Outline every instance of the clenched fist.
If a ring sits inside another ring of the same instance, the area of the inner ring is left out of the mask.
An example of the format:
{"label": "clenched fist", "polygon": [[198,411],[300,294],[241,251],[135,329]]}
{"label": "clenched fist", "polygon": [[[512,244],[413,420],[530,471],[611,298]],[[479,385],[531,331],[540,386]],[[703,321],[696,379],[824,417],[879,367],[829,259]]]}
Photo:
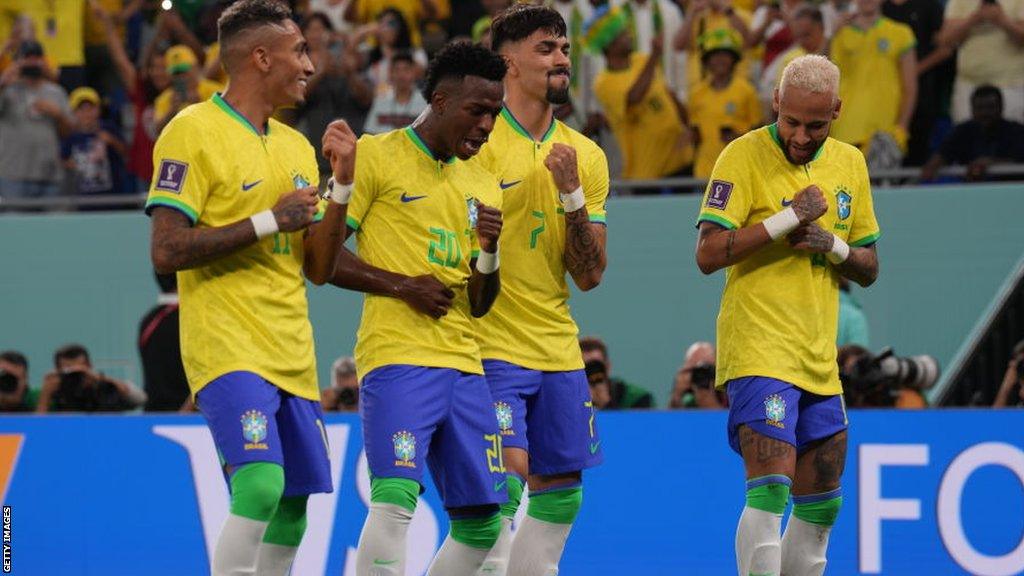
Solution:
{"label": "clenched fist", "polygon": [[555,143],[544,162],[545,166],[551,173],[558,190],[563,194],[570,194],[580,187],[580,182],[575,149],[565,144]]}
{"label": "clenched fist", "polygon": [[502,227],[502,212],[496,208],[477,202],[477,209],[476,232],[482,252],[492,253],[496,252],[498,248],[498,241]]}
{"label": "clenched fist", "polygon": [[354,179],[354,170],[355,166],[357,137],[345,120],[338,119],[330,123],[325,131],[322,141],[322,154],[330,163],[335,181],[344,185],[351,184]]}
{"label": "clenched fist", "polygon": [[791,206],[799,219],[801,224],[806,224],[815,220],[824,215],[827,210],[828,206],[823,193],[816,185],[810,185],[796,194],[793,199]]}

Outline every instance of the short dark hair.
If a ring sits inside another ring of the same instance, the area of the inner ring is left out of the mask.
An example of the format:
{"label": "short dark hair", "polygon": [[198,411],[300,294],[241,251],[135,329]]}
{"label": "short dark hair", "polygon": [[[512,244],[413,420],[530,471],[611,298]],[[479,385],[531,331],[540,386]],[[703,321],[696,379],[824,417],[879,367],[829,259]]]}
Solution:
{"label": "short dark hair", "polygon": [[547,31],[557,37],[566,36],[567,30],[566,23],[559,13],[551,7],[526,3],[514,5],[495,17],[491,25],[491,47],[497,53],[505,43],[512,43],[521,41],[539,30]]}
{"label": "short dark hair", "polygon": [[812,4],[802,4],[796,10],[793,17],[795,19],[805,18],[809,19],[815,23],[820,25],[824,25],[824,18],[821,9]]}
{"label": "short dark hair", "polygon": [[234,37],[245,30],[269,24],[276,24],[291,19],[292,13],[287,4],[278,0],[239,0],[226,9],[221,15],[217,22],[218,30],[218,40],[222,48]]}
{"label": "short dark hair", "polygon": [[608,373],[606,363],[600,360],[591,360],[587,362],[586,361],[584,369],[585,373],[588,378],[593,375],[598,374],[603,374],[607,379]]}
{"label": "short dark hair", "polygon": [[998,101],[1001,107],[1003,104],[1003,95],[999,87],[988,84],[980,85],[972,92],[970,100],[971,104],[978,99],[986,97],[995,97]]}
{"label": "short dark hair", "polygon": [[12,350],[8,350],[6,351],[0,352],[0,360],[2,360],[19,366],[27,370],[28,368],[28,361],[25,355],[19,352]]}
{"label": "short dark hair", "polygon": [[607,346],[604,341],[597,337],[593,336],[588,336],[580,338],[579,343],[582,352],[585,353],[597,350],[601,352],[605,359],[609,358]]}
{"label": "short dark hair", "polygon": [[80,344],[73,343],[65,345],[57,349],[54,354],[54,366],[55,368],[59,367],[60,361],[78,358],[84,356],[87,362],[90,362],[89,354],[86,348]]}
{"label": "short dark hair", "polygon": [[433,95],[441,81],[448,79],[456,79],[461,80],[468,76],[474,76],[501,83],[507,71],[507,66],[504,60],[494,52],[482,46],[466,41],[450,42],[437,53],[427,69],[425,85],[422,93],[427,102],[431,101]]}
{"label": "short dark hair", "polygon": [[415,65],[415,60],[412,54],[409,50],[399,50],[392,55],[390,60],[390,64],[393,65],[399,62],[403,62],[407,63],[411,65]]}

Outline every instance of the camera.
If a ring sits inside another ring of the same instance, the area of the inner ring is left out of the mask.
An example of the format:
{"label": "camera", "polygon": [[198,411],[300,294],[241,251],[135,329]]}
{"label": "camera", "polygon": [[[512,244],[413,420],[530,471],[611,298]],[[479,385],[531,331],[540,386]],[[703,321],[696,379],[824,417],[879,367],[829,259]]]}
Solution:
{"label": "camera", "polygon": [[1,369],[0,370],[0,393],[12,393],[16,391],[19,383],[18,379],[15,375]]}
{"label": "camera", "polygon": [[59,387],[54,397],[54,402],[58,410],[79,412],[112,411],[123,409],[121,398],[115,386],[108,381],[101,379],[97,381],[90,378],[87,372],[80,371],[61,373]]}
{"label": "camera", "polygon": [[692,386],[696,389],[708,390],[714,387],[716,372],[715,365],[706,363],[698,363],[690,369]]}
{"label": "camera", "polygon": [[345,386],[338,389],[338,405],[351,408],[357,406],[359,397],[359,393],[358,388],[347,386]]}
{"label": "camera", "polygon": [[895,355],[892,349],[887,347],[875,356],[867,355],[859,358],[849,371],[840,374],[846,392],[857,394],[864,399],[863,405],[882,406],[892,406],[900,389],[908,389],[920,392],[931,388],[939,378],[940,368],[937,359],[927,355],[921,355],[902,357]]}

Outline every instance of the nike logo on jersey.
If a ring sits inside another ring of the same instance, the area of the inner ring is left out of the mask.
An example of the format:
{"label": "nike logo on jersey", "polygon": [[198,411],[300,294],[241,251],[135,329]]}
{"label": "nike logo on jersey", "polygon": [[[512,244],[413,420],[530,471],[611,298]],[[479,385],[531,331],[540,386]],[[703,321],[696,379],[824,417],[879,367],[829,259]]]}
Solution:
{"label": "nike logo on jersey", "polygon": [[401,202],[404,203],[412,202],[426,197],[426,195],[413,196],[409,196],[407,192],[403,192],[400,198]]}
{"label": "nike logo on jersey", "polygon": [[522,182],[522,179],[506,183],[502,179],[499,183],[501,190],[505,190]]}
{"label": "nike logo on jersey", "polygon": [[262,182],[262,179],[261,179],[254,182],[248,184],[243,181],[242,185],[241,185],[243,193],[248,191]]}
{"label": "nike logo on jersey", "polygon": [[600,441],[590,443],[589,447],[591,455],[596,454],[596,453],[600,445],[601,441],[599,440]]}
{"label": "nike logo on jersey", "polygon": [[784,198],[783,198],[781,202],[782,206],[784,207],[788,207],[792,204],[792,200],[788,200]]}
{"label": "nike logo on jersey", "polygon": [[398,562],[398,560],[397,559],[393,560],[387,560],[375,559],[373,562],[374,565],[381,566],[385,566],[394,564]]}
{"label": "nike logo on jersey", "polygon": [[494,483],[494,490],[495,492],[499,492],[504,489],[506,485],[506,481],[502,480]]}

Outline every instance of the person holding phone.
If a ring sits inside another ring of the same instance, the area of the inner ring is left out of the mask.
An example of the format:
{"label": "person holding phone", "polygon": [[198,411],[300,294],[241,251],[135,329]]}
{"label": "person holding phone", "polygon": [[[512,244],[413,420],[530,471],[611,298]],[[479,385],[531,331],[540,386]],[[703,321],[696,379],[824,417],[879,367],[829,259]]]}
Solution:
{"label": "person holding phone", "polygon": [[166,69],[171,78],[169,87],[158,96],[154,103],[154,117],[158,132],[162,130],[173,117],[188,105],[207,100],[224,88],[221,84],[203,77],[201,68],[195,53],[191,48],[185,45],[176,45],[168,49],[165,54]]}

